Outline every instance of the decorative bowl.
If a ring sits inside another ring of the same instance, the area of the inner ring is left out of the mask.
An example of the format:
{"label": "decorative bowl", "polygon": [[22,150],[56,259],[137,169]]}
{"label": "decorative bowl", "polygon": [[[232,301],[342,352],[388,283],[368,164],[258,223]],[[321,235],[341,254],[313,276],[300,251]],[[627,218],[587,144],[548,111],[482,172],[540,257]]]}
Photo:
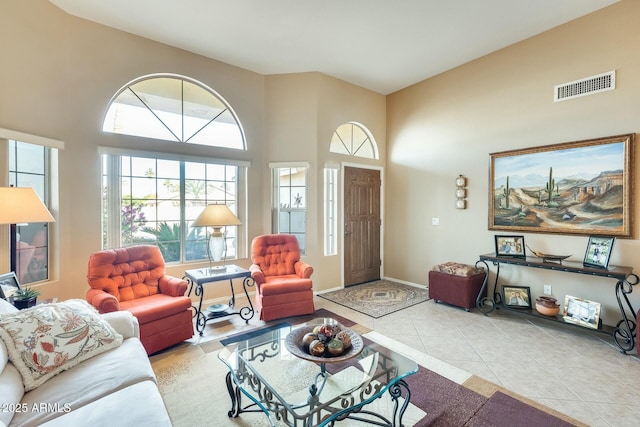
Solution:
{"label": "decorative bowl", "polygon": [[555,302],[556,300],[552,298],[547,297],[546,299],[537,298],[535,307],[538,312],[543,315],[548,316],[555,316],[559,314],[560,306]]}
{"label": "decorative bowl", "polygon": [[302,359],[320,363],[332,363],[347,360],[360,354],[364,347],[363,339],[354,331],[341,325],[341,331],[346,331],[349,335],[351,339],[351,347],[345,352],[338,356],[334,356],[328,353],[323,356],[315,356],[310,354],[304,347],[302,342],[304,335],[312,331],[316,325],[311,325],[298,328],[289,333],[285,339],[285,348],[293,355]]}

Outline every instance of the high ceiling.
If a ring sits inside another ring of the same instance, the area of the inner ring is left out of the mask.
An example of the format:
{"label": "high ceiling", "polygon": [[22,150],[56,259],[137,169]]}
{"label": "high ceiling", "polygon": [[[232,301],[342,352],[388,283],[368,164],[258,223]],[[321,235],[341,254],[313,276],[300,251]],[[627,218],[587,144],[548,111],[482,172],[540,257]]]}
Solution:
{"label": "high ceiling", "polygon": [[383,94],[388,94],[502,48],[612,4],[618,0],[282,0],[48,0],[70,14],[266,75],[317,71]]}

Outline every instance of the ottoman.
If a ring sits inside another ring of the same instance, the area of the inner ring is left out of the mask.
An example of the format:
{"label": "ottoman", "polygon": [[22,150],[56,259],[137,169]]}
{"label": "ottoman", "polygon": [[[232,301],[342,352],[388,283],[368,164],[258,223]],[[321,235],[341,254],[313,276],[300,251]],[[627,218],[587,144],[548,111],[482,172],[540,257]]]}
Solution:
{"label": "ottoman", "polygon": [[[436,304],[441,301],[446,303],[464,308],[468,311],[472,308],[476,306],[476,301],[482,288],[486,275],[486,270],[469,265],[453,262],[447,262],[447,263],[436,265],[429,272],[428,289],[429,287],[429,297],[433,299]],[[486,286],[482,293],[481,297],[486,296],[487,288]]]}

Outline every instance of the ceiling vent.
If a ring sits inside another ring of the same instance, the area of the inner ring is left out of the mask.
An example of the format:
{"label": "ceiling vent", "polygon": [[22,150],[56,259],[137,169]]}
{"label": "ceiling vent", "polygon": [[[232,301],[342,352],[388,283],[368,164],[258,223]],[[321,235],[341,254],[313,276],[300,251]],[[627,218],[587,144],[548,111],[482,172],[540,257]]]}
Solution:
{"label": "ceiling vent", "polygon": [[586,78],[558,85],[554,87],[554,102],[562,101],[574,98],[611,90],[615,90],[615,70]]}

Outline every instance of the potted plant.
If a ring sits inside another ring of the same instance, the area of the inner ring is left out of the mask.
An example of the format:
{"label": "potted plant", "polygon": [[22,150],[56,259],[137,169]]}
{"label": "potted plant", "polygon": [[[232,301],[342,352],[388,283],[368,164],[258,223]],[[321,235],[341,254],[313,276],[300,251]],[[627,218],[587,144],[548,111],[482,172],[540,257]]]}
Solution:
{"label": "potted plant", "polygon": [[13,303],[16,308],[21,309],[32,307],[36,305],[37,297],[40,295],[40,291],[30,287],[23,287],[17,291],[13,295]]}

